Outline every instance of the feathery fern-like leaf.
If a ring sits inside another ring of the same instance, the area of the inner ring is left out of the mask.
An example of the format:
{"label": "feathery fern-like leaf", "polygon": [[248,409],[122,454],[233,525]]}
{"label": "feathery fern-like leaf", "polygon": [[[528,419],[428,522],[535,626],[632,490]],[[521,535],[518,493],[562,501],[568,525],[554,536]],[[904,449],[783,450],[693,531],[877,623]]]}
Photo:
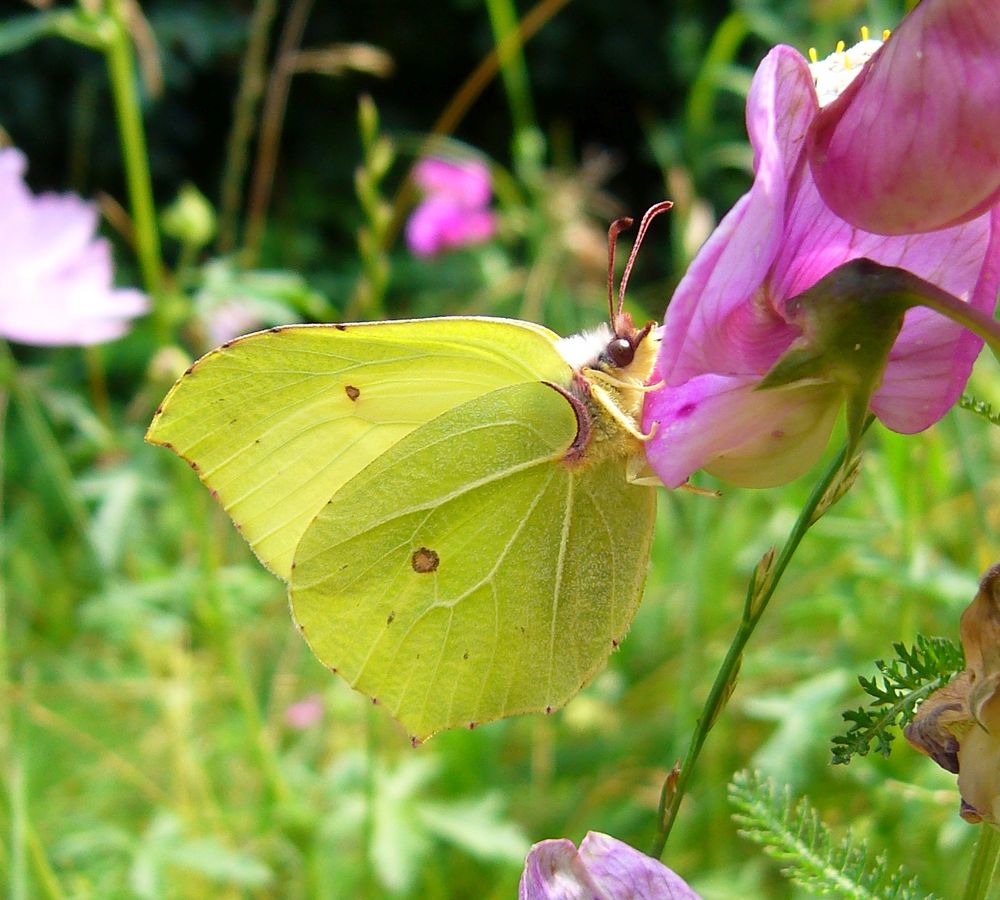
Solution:
{"label": "feathery fern-like leaf", "polygon": [[918,635],[915,644],[909,648],[899,641],[892,646],[897,656],[889,661],[879,660],[874,663],[879,674],[870,679],[860,675],[858,679],[862,688],[872,699],[867,706],[842,712],[843,719],[851,724],[847,732],[832,738],[832,761],[836,764],[848,764],[854,755],[864,756],[873,751],[885,756],[889,756],[897,727],[901,727],[911,720],[918,704],[931,693],[951,680],[965,665],[963,652],[959,646],[946,638]]}
{"label": "feathery fern-like leaf", "polygon": [[817,894],[862,900],[914,900],[932,897],[921,889],[914,878],[900,868],[891,870],[884,854],[872,857],[865,842],[855,842],[850,835],[840,840],[833,837],[807,799],[803,798],[795,802],[788,787],[780,789],[756,772],[741,771],[734,776],[728,790],[730,802],[737,808],[732,817],[740,828],[740,834],[762,846],[768,855],[784,863],[782,873],[796,884]]}

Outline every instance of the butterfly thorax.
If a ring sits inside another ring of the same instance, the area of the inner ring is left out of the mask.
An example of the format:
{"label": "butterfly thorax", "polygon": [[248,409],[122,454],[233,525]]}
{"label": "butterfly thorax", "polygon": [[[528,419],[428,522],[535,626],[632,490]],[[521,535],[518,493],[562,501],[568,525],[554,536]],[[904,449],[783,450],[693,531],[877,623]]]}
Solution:
{"label": "butterfly thorax", "polygon": [[557,344],[560,352],[573,368],[572,381],[563,389],[577,413],[579,435],[563,461],[574,466],[585,466],[610,457],[633,457],[642,455],[641,412],[646,385],[652,374],[660,337],[652,322],[638,330],[627,312],[615,315],[614,328],[604,325],[589,332],[563,339]]}

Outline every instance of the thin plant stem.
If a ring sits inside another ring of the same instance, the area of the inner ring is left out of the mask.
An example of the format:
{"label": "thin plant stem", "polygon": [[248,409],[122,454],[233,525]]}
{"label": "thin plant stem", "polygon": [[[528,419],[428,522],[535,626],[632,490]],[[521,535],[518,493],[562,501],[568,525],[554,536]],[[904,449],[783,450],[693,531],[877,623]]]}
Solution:
{"label": "thin plant stem", "polygon": [[256,160],[253,173],[241,259],[244,265],[251,266],[258,261],[277,163],[281,135],[291,82],[294,75],[293,58],[301,43],[306,24],[315,0],[293,0],[280,39],[276,58],[267,87],[262,113]]}
{"label": "thin plant stem", "polygon": [[37,463],[47,473],[71,524],[95,563],[97,559],[90,536],[88,513],[78,494],[70,467],[32,392],[18,372],[16,362],[7,342],[0,340],[0,386],[6,385],[16,405],[19,414],[37,453]]}
{"label": "thin plant stem", "polygon": [[[546,24],[572,0],[541,0],[521,20],[514,32],[507,35],[486,55],[453,96],[435,122],[421,148],[416,155],[418,159],[426,154],[440,138],[452,133],[481,94],[500,70],[508,56],[523,46]],[[392,201],[392,219],[383,236],[383,247],[391,246],[403,224],[403,212],[412,197],[414,187],[409,173],[397,190]]]}
{"label": "thin plant stem", "polygon": [[[523,50],[523,44],[518,27],[518,13],[511,0],[485,0],[497,50],[501,76],[511,113],[513,124],[515,162],[531,164],[532,160],[518,158],[524,153],[523,139],[526,134],[535,129],[535,114],[529,86],[528,72]],[[510,49],[500,55],[499,48],[507,45]]]}
{"label": "thin plant stem", "polygon": [[962,896],[963,900],[985,900],[990,894],[990,889],[994,880],[1000,855],[1000,833],[994,828],[984,823],[981,827],[964,893]]}
{"label": "thin plant stem", "polygon": [[100,420],[109,432],[113,433],[113,424],[103,352],[100,345],[90,345],[83,348],[83,354],[86,367],[88,384],[91,402]]}
{"label": "thin plant stem", "polygon": [[749,26],[744,13],[738,10],[729,14],[715,31],[690,89],[686,109],[686,125],[685,132],[689,139],[700,143],[708,139],[710,131],[716,124],[715,99],[719,90],[719,73],[736,58],[740,47],[749,34]]}
{"label": "thin plant stem", "polygon": [[163,268],[141,108],[138,92],[133,50],[127,23],[127,0],[108,0],[111,27],[107,28],[104,49],[118,126],[136,238],[136,248],[145,289],[153,299],[153,319],[158,338],[162,341],[169,339],[169,321],[166,314],[163,292]]}
{"label": "thin plant stem", "polygon": [[741,622],[704,704],[679,773],[672,773],[665,781],[661,791],[657,831],[650,855],[656,858],[661,857],[702,748],[710,732],[734,690],[744,650],[763,614],[783,574],[807,531],[841,493],[830,496],[839,476],[846,486],[854,468],[848,462],[847,451],[845,447],[828,467],[808,498],[779,554],[775,558],[770,552],[756,568],[748,585]]}
{"label": "thin plant stem", "polygon": [[36,885],[41,889],[39,894],[52,900],[64,900],[66,895],[61,886],[54,870],[46,854],[45,847],[33,825],[29,820],[26,824],[26,833],[29,852],[35,876]]}
{"label": "thin plant stem", "polygon": [[266,63],[268,40],[278,7],[277,0],[257,0],[249,27],[249,39],[241,70],[238,92],[234,102],[233,122],[227,144],[227,152],[220,198],[220,222],[217,248],[220,253],[229,253],[235,246],[242,185],[248,163],[249,147],[255,122],[255,112],[266,82]]}
{"label": "thin plant stem", "polygon": [[201,559],[204,582],[202,617],[209,632],[216,640],[225,669],[236,696],[252,746],[258,760],[270,800],[274,803],[288,801],[290,794],[282,773],[278,757],[260,709],[247,666],[236,639],[219,579],[222,562],[222,542],[218,530],[218,519],[214,510],[209,511],[203,507],[201,519],[205,524],[205,535],[202,542]]}

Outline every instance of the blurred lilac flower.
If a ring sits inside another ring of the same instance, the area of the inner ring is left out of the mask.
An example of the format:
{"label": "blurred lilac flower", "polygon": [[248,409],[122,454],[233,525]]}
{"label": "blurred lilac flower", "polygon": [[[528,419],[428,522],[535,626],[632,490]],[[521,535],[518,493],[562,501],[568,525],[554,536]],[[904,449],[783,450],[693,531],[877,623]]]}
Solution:
{"label": "blurred lilac flower", "polygon": [[[665,384],[647,397],[642,420],[646,430],[659,423],[647,449],[647,460],[666,486],[677,487],[700,467],[736,484],[760,487],[786,482],[806,471],[822,454],[844,395],[842,383],[808,379],[769,390],[754,390],[792,344],[804,336],[802,325],[789,311],[791,301],[848,261],[864,259],[903,269],[981,311],[992,314],[1000,280],[1000,217],[995,209],[964,224],[927,234],[885,237],[854,228],[829,209],[817,193],[805,155],[805,137],[818,111],[817,95],[806,59],[790,47],[778,46],[764,59],[754,77],[747,103],[748,130],[755,153],[755,179],[750,191],[737,202],[696,256],[668,306],[654,379]],[[929,427],[955,402],[965,384],[982,343],[979,338],[935,312],[922,307],[908,310],[870,403],[871,410],[892,430],[909,434]]]}
{"label": "blurred lilac flower", "polygon": [[519,887],[519,900],[639,900],[700,900],[699,896],[678,875],[658,861],[605,834],[588,831],[578,851],[569,839],[551,839],[535,844],[528,854]]}
{"label": "blurred lilac flower", "polygon": [[261,326],[261,319],[257,311],[242,298],[233,298],[219,303],[207,314],[205,322],[209,345],[214,347],[241,335],[252,332]]}
{"label": "blurred lilac flower", "polygon": [[901,23],[868,65],[853,68],[858,77],[817,115],[811,127],[808,151],[814,180],[825,202],[839,215],[857,227],[885,234],[917,233],[964,223],[990,210],[1000,199],[1000,23],[1000,4],[978,0],[922,0]]}
{"label": "blurred lilac flower", "polygon": [[285,709],[284,716],[287,726],[297,730],[306,730],[319,723],[322,719],[324,712],[323,697],[318,693],[313,693],[290,705]]}
{"label": "blurred lilac flower", "polygon": [[0,149],[0,337],[33,345],[85,345],[109,341],[122,335],[130,328],[130,319],[148,311],[148,298],[137,290],[113,288],[110,244],[106,240],[95,237],[98,215],[95,207],[72,194],[32,194],[23,179],[27,164],[25,156],[15,148]]}
{"label": "blurred lilac flower", "polygon": [[411,251],[418,256],[433,256],[444,250],[482,242],[492,237],[496,229],[496,215],[488,206],[492,191],[489,169],[481,162],[474,160],[455,162],[437,158],[425,158],[416,164],[413,175],[414,181],[424,192],[424,198],[414,210],[406,226],[406,240]]}

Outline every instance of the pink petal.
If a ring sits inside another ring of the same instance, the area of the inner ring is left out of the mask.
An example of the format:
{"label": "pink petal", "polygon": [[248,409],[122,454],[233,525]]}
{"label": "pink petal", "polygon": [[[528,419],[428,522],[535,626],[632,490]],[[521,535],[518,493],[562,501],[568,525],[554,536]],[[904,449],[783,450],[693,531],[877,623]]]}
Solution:
{"label": "pink petal", "polygon": [[701,372],[763,373],[796,334],[768,309],[765,297],[758,295],[753,303],[746,302],[756,293],[782,246],[784,212],[788,188],[801,164],[801,142],[817,106],[811,78],[803,57],[789,47],[780,46],[771,51],[757,70],[748,99],[747,120],[755,151],[755,181],[750,191],[732,208],[697,255],[676,290],[665,315],[664,334],[657,368],[658,376],[673,386]]}
{"label": "pink petal", "polygon": [[491,179],[489,168],[479,160],[451,161],[433,157],[421,159],[414,167],[413,179],[427,194],[447,197],[467,207],[482,207],[488,203],[492,194]]}
{"label": "pink petal", "polygon": [[33,195],[22,180],[26,160],[18,150],[0,150],[0,335],[16,341],[39,345],[85,345],[114,339],[127,332],[132,318],[147,311],[148,299],[136,290],[113,288],[110,244],[96,237],[97,209],[73,195]]}
{"label": "pink petal", "polygon": [[658,422],[653,438],[646,445],[647,460],[667,487],[680,487],[694,471],[702,468],[739,486],[764,487],[785,483],[804,473],[818,460],[828,441],[841,399],[840,389],[828,384],[808,384],[770,390],[755,390],[760,377],[705,374],[672,389],[651,393],[643,411],[643,429],[648,431]]}
{"label": "pink petal", "polygon": [[671,900],[700,900],[699,896],[678,875],[658,861],[605,834],[589,832],[581,843],[579,853],[569,839],[552,839],[535,844],[528,855],[519,887],[519,900]]}
{"label": "pink petal", "polygon": [[444,250],[482,242],[494,235],[496,226],[495,214],[489,210],[467,208],[446,197],[431,197],[419,204],[410,217],[406,229],[406,241],[413,253],[420,256],[432,256]]}
{"label": "pink petal", "polygon": [[905,234],[944,228],[974,219],[1000,200],[1000,79],[997,74],[1000,57],[1000,4],[978,0],[924,0],[905,19],[844,93],[821,111],[811,130],[809,155],[814,175],[825,202],[846,220],[871,232]]}

